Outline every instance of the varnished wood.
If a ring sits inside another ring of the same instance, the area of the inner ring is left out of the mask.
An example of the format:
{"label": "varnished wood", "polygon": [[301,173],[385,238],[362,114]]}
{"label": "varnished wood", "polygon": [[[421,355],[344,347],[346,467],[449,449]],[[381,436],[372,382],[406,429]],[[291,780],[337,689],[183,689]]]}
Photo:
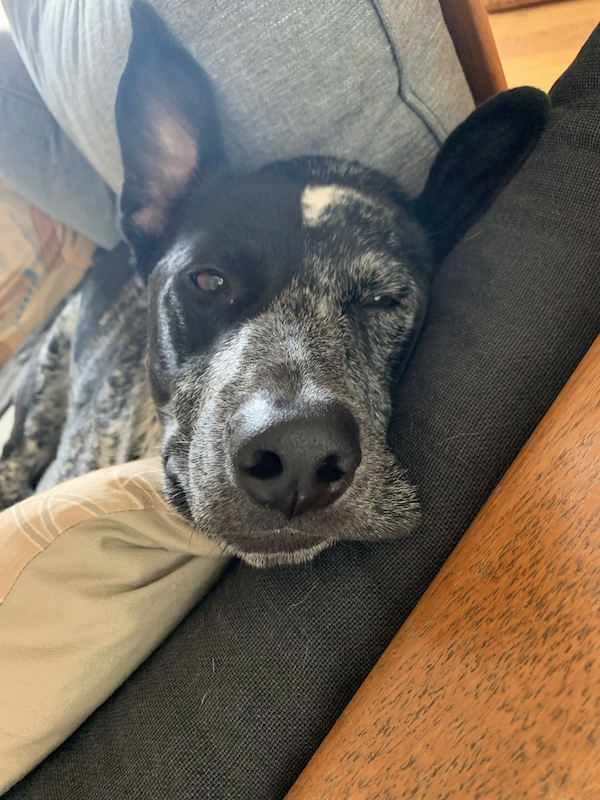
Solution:
{"label": "varnished wood", "polygon": [[539,5],[544,5],[553,2],[562,2],[565,0],[484,0],[487,12],[490,13],[497,13],[503,11]]}
{"label": "varnished wood", "polygon": [[547,92],[573,60],[584,43],[600,20],[600,0],[563,0],[563,2],[491,15],[489,19],[509,87],[524,85],[533,85]]}
{"label": "varnished wood", "polygon": [[442,13],[475,102],[480,103],[499,92],[507,88],[503,70],[485,8],[482,0],[440,0]]}
{"label": "varnished wood", "polygon": [[397,798],[446,798],[454,800],[540,798],[563,800],[597,800],[600,796],[600,337],[574,374],[419,604],[287,796],[289,800],[393,800]]}

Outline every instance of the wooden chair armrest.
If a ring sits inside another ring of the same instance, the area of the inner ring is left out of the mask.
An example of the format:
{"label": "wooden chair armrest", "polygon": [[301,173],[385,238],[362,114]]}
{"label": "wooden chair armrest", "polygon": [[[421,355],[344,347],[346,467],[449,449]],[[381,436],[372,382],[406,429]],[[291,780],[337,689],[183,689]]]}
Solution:
{"label": "wooden chair armrest", "polygon": [[288,800],[322,800],[417,797],[488,798],[556,797],[583,800],[600,796],[600,337],[594,344],[407,621],[289,793]]}
{"label": "wooden chair armrest", "polygon": [[480,103],[499,92],[507,89],[507,84],[486,11],[483,0],[440,0],[441,11],[476,104]]}

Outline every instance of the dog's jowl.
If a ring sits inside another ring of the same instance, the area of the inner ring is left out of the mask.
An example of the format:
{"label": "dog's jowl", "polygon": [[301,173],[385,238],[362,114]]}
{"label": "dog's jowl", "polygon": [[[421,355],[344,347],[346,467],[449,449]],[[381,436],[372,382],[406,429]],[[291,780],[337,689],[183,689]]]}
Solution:
{"label": "dog's jowl", "polygon": [[[253,564],[302,562],[338,539],[375,540],[406,535],[419,520],[417,493],[385,444],[393,393],[423,323],[433,268],[484,209],[526,155],[546,122],[546,97],[531,88],[505,93],[481,107],[449,137],[436,160],[422,196],[410,202],[390,179],[357,163],[317,155],[269,165],[256,174],[229,174],[209,79],[147,6],[136,2],[132,9],[133,41],[117,97],[116,116],[125,176],[121,199],[122,228],[129,247],[100,255],[92,275],[54,323],[23,378],[18,394],[15,428],[0,462],[0,504],[7,506],[32,492],[87,471],[162,451],[166,494],[171,504],[209,537]],[[129,251],[133,256],[134,274],[128,272]]]}

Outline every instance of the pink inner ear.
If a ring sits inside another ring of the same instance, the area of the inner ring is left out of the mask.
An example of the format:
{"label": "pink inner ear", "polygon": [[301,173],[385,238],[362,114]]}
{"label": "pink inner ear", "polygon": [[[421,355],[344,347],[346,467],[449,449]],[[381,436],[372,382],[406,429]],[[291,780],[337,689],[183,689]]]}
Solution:
{"label": "pink inner ear", "polygon": [[168,219],[167,208],[160,209],[154,206],[151,206],[141,209],[134,213],[131,218],[133,224],[141,231],[149,235],[158,235],[165,230]]}
{"label": "pink inner ear", "polygon": [[149,165],[148,173],[153,175],[147,187],[149,204],[132,215],[132,221],[139,229],[148,234],[158,235],[163,232],[168,222],[169,211],[174,201],[184,193],[194,172],[198,165],[198,140],[190,133],[189,123],[175,115],[165,114],[165,107],[159,102],[153,102],[149,108],[149,130],[146,134],[153,144],[153,163]]}

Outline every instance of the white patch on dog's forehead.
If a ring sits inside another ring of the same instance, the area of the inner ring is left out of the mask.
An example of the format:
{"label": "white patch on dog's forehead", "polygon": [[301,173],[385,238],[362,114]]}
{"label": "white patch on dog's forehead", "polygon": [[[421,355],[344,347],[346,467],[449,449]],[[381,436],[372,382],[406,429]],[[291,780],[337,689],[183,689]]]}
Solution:
{"label": "white patch on dog's forehead", "polygon": [[331,207],[358,199],[365,200],[365,196],[355,189],[335,184],[321,186],[308,184],[301,195],[301,206],[303,222],[306,226],[317,226],[327,214]]}

